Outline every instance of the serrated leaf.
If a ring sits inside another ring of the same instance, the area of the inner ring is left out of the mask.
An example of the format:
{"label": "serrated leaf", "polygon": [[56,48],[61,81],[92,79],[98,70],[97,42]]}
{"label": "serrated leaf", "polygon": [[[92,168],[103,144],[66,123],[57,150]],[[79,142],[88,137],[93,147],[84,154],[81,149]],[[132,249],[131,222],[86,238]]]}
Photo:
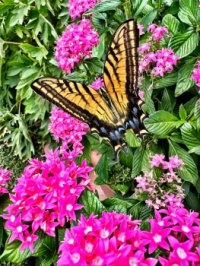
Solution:
{"label": "serrated leaf", "polygon": [[183,162],[184,163],[180,170],[179,168],[178,171],[178,175],[184,180],[190,182],[194,185],[196,184],[198,177],[198,172],[197,167],[194,161],[187,151],[182,148],[177,144],[170,140],[169,141],[169,156],[178,155],[178,156]]}
{"label": "serrated leaf", "polygon": [[148,132],[153,133],[161,137],[161,136],[165,136],[177,127],[181,125],[182,121],[179,121],[177,117],[166,111],[162,110],[160,110],[150,115],[148,119],[147,117],[144,122],[146,128]]}
{"label": "serrated leaf", "polygon": [[188,60],[180,69],[178,73],[178,78],[175,91],[175,95],[176,97],[182,94],[186,91],[190,89],[194,84],[194,82],[191,78],[192,73],[197,60],[195,57],[194,59]]}
{"label": "serrated leaf", "polygon": [[88,217],[91,213],[99,215],[105,210],[105,208],[102,203],[94,193],[88,190],[85,190],[81,195],[79,202],[79,203],[84,205],[84,209],[83,207],[82,212]]}
{"label": "serrated leaf", "polygon": [[46,58],[46,56],[48,53],[48,52],[44,46],[40,47],[36,47],[32,45],[28,44],[20,44],[20,48],[31,57],[36,58],[36,60],[38,60],[41,64],[41,60],[44,58]]}
{"label": "serrated leaf", "polygon": [[36,68],[37,67],[32,67],[32,68],[25,70],[22,74],[20,81],[17,86],[16,89],[18,89],[18,90],[25,87],[27,85],[28,85],[33,82],[33,80],[37,78],[40,74],[40,69]]}
{"label": "serrated leaf", "polygon": [[181,21],[187,24],[192,25],[196,24],[198,20],[198,1],[196,0],[179,0],[180,8],[178,15]]}
{"label": "serrated leaf", "polygon": [[169,44],[169,45],[173,50],[179,58],[179,59],[185,57],[193,52],[198,45],[199,37],[198,33],[192,30],[189,30],[183,33],[179,33],[173,36]]}
{"label": "serrated leaf", "polygon": [[22,24],[24,20],[24,16],[27,16],[30,6],[28,5],[22,5],[24,6],[20,5],[22,6],[17,6],[19,7],[12,10],[12,14],[13,14],[10,20],[10,27],[12,27],[16,25],[17,24],[23,25]]}
{"label": "serrated leaf", "polygon": [[178,32],[180,23],[178,19],[170,14],[168,14],[165,16],[164,17],[162,21],[163,25],[169,30],[169,32],[174,34]]}
{"label": "serrated leaf", "polygon": [[182,140],[183,138],[184,144],[189,148],[187,149],[191,149],[195,147],[200,145],[200,139],[196,131],[191,125],[190,123],[184,123],[184,124],[181,128]]}

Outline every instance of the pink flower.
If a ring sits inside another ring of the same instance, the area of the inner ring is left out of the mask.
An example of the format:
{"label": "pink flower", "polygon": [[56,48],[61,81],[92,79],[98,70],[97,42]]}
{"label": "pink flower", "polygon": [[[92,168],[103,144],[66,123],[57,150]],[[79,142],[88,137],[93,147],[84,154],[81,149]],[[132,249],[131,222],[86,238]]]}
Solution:
{"label": "pink flower", "polygon": [[70,15],[73,20],[77,18],[80,18],[82,14],[88,10],[89,10],[95,6],[96,4],[96,0],[69,0],[68,7],[69,7],[69,11]]}
{"label": "pink flower", "polygon": [[167,33],[168,33],[168,29],[162,26],[159,26],[155,24],[150,25],[147,29],[147,31],[151,31],[152,33],[152,38],[154,41],[158,41],[162,39],[164,34]]}
{"label": "pink flower", "polygon": [[175,238],[173,236],[169,236],[168,239],[173,249],[170,255],[171,257],[179,260],[182,264],[182,265],[189,266],[189,261],[194,261],[198,262],[198,255],[191,251],[191,250],[193,246],[193,241],[191,240],[186,241],[181,243]]}
{"label": "pink flower", "polygon": [[97,46],[99,42],[99,39],[98,34],[92,27],[90,20],[86,19],[84,19],[80,21],[79,25],[73,24],[68,25],[66,29],[60,38],[57,40],[56,47],[55,57],[58,62],[58,66],[64,71],[69,74],[70,73],[72,68],[79,64],[82,59],[87,56],[91,57],[91,54],[93,46]]}
{"label": "pink flower", "polygon": [[162,154],[155,154],[150,162],[152,168],[153,167],[155,166],[158,167],[164,163],[164,158],[166,157]]}
{"label": "pink flower", "polygon": [[7,187],[6,189],[7,181],[11,180],[10,175],[13,173],[9,170],[6,170],[0,167],[0,195],[5,193],[9,193]]}
{"label": "pink flower", "polygon": [[195,68],[193,69],[193,73],[191,77],[191,79],[193,79],[197,86],[200,87],[200,61],[197,61],[197,68]]}
{"label": "pink flower", "polygon": [[95,90],[97,90],[104,87],[105,86],[104,83],[103,79],[99,77],[99,78],[96,79],[91,85],[91,87]]}

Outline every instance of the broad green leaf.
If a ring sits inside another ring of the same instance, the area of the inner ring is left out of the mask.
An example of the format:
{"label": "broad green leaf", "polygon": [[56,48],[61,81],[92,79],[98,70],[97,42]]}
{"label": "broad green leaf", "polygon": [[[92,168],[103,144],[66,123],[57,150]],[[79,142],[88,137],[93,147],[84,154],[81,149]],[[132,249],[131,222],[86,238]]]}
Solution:
{"label": "broad green leaf", "polygon": [[125,134],[125,139],[128,145],[133,148],[141,146],[141,140],[138,138],[137,137],[132,131],[133,130],[127,130]]}
{"label": "broad green leaf", "polygon": [[35,67],[32,67],[32,68],[25,70],[22,74],[20,81],[17,86],[16,89],[18,89],[18,90],[33,82],[33,80],[37,78],[40,74],[40,69]]}
{"label": "broad green leaf", "polygon": [[143,10],[146,5],[148,1],[149,0],[134,0],[134,1],[132,0],[132,5],[133,9],[134,17],[137,17],[142,11],[143,13]]}
{"label": "broad green leaf", "polygon": [[189,150],[189,153],[194,153],[198,155],[200,155],[200,145],[195,147],[194,147]]}
{"label": "broad green leaf", "polygon": [[192,30],[189,30],[184,33],[179,33],[173,36],[169,44],[169,45],[174,51],[179,58],[179,59],[185,57],[193,52],[198,45],[199,39],[199,34],[196,32]]}
{"label": "broad green leaf", "polygon": [[163,93],[161,101],[161,108],[159,109],[162,109],[171,113],[172,113],[176,103],[176,100],[174,96],[174,92],[171,91],[167,89],[165,89],[164,88]]}
{"label": "broad green leaf", "polygon": [[102,203],[98,198],[92,191],[86,190],[82,193],[82,194],[79,201],[80,204],[83,204],[84,207],[81,212],[88,217],[91,213],[99,215],[105,210],[105,208]]}
{"label": "broad green leaf", "polygon": [[189,148],[187,149],[191,149],[195,147],[200,145],[200,137],[196,130],[192,127],[190,123],[184,123],[182,127],[181,128],[182,140],[183,138],[184,144]]}
{"label": "broad green leaf", "polygon": [[179,107],[179,116],[181,120],[186,120],[187,116],[187,113],[185,109],[183,104],[182,103]]}
{"label": "broad green leaf", "polygon": [[181,21],[187,24],[192,25],[196,25],[198,20],[198,8],[199,8],[198,4],[199,4],[197,0],[179,0],[180,7],[180,11],[179,11],[178,15]]}
{"label": "broad green leaf", "polygon": [[197,129],[200,129],[200,103],[196,98],[196,101],[194,109],[194,116],[196,120]]}
{"label": "broad green leaf", "polygon": [[190,89],[194,84],[194,82],[191,78],[192,73],[194,68],[196,64],[196,58],[189,60],[180,68],[180,69],[178,73],[178,78],[175,91],[175,95],[176,97],[182,94],[186,91]]}
{"label": "broad green leaf", "polygon": [[142,168],[143,157],[144,155],[145,150],[144,149],[140,147],[141,148],[137,148],[134,153],[132,163],[132,169],[131,176],[133,177],[137,176],[140,172]]}
{"label": "broad green leaf", "polygon": [[11,244],[6,243],[5,248],[3,252],[0,257],[0,262],[7,261],[14,263],[22,263],[25,259],[29,258],[32,254],[29,250],[30,249],[25,249],[24,251],[20,251],[20,249],[19,247],[21,243],[18,241],[14,241],[10,243]]}
{"label": "broad green leaf", "polygon": [[[194,96],[196,97],[191,97],[193,98],[189,99],[189,101],[184,104],[184,107],[187,113],[187,114],[191,115],[189,114],[194,112],[192,111],[194,111],[195,118],[198,119],[198,117],[196,117],[195,113],[196,112],[192,109],[196,108],[197,100],[198,100],[198,96]],[[199,114],[199,119],[200,117],[200,112]]]}
{"label": "broad green leaf", "polygon": [[168,14],[165,16],[164,17],[162,21],[163,25],[168,29],[170,33],[174,34],[178,32],[180,23],[179,20],[170,14]]}
{"label": "broad green leaf", "polygon": [[161,137],[165,136],[177,127],[181,125],[183,121],[179,121],[177,117],[166,111],[162,110],[160,110],[150,115],[148,119],[147,117],[144,122],[146,128],[148,132],[153,133],[158,136]]}
{"label": "broad green leaf", "polygon": [[97,3],[99,4],[95,5],[95,7],[88,12],[104,12],[112,10],[116,10],[116,9],[121,3],[121,1],[117,0],[113,1],[107,0],[106,0],[101,3]]}
{"label": "broad green leaf", "polygon": [[190,191],[187,195],[185,199],[190,209],[191,209],[195,211],[200,212],[200,210],[199,197],[197,197],[194,193]]}
{"label": "broad green leaf", "polygon": [[106,154],[103,154],[100,159],[95,169],[96,172],[98,176],[95,182],[98,185],[100,185],[108,183],[109,179],[108,166],[108,159]]}
{"label": "broad green leaf", "polygon": [[169,140],[169,156],[178,155],[178,156],[183,162],[183,166],[178,171],[179,176],[184,180],[190,182],[194,185],[196,184],[198,177],[198,170],[196,165],[193,159],[188,153],[188,152],[176,143],[172,142],[174,141]]}
{"label": "broad green leaf", "polygon": [[171,72],[173,73],[167,74],[163,77],[154,81],[153,86],[154,89],[158,89],[168,87],[173,85],[176,84],[177,80],[177,72],[175,71]]}
{"label": "broad green leaf", "polygon": [[153,10],[149,12],[142,18],[140,22],[145,28],[149,26],[151,23],[152,25],[153,20],[156,18],[157,14],[157,10],[155,9],[153,9]]}
{"label": "broad green leaf", "polygon": [[105,204],[106,209],[110,211],[114,211],[123,213],[127,214],[127,210],[133,205],[133,200],[127,200],[122,198],[112,197],[113,198],[108,198],[103,201],[104,206]]}

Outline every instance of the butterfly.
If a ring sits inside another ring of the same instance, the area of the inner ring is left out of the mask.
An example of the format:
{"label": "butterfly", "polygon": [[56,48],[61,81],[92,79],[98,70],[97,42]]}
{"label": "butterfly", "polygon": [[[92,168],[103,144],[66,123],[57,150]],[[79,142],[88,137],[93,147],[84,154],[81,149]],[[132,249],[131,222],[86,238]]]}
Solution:
{"label": "butterfly", "polygon": [[95,90],[90,86],[79,83],[68,81],[69,80],[53,77],[43,77],[39,78],[32,83],[32,89],[40,95],[73,116],[81,120],[89,125],[92,131],[98,132],[99,135],[110,140],[111,144],[115,147],[124,144],[124,134],[127,129],[132,129],[135,134],[139,136],[146,132],[143,121],[145,116],[141,108],[143,103],[138,94],[138,55],[137,50],[139,43],[139,31],[135,20],[131,19],[121,24],[114,34],[110,46],[105,62],[103,77],[105,88],[100,88],[99,90]]}

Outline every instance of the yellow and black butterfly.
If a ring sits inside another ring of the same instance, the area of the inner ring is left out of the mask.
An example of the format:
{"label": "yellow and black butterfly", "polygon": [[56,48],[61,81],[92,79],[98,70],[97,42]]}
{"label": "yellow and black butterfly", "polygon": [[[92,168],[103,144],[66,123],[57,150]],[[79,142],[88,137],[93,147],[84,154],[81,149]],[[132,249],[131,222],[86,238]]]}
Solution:
{"label": "yellow and black butterfly", "polygon": [[108,52],[104,67],[104,72],[103,76],[105,87],[96,91],[89,86],[79,83],[71,82],[66,80],[53,77],[43,77],[38,79],[32,83],[32,87],[37,93],[73,116],[87,123],[91,128],[95,128],[101,137],[107,137],[114,146],[123,144],[124,140],[123,135],[127,129],[131,128],[137,136],[145,129],[142,120],[144,115],[141,109],[142,102],[138,95],[137,82],[138,84],[138,58],[137,49],[139,41],[139,34],[136,22],[132,19],[125,22],[116,30]]}

